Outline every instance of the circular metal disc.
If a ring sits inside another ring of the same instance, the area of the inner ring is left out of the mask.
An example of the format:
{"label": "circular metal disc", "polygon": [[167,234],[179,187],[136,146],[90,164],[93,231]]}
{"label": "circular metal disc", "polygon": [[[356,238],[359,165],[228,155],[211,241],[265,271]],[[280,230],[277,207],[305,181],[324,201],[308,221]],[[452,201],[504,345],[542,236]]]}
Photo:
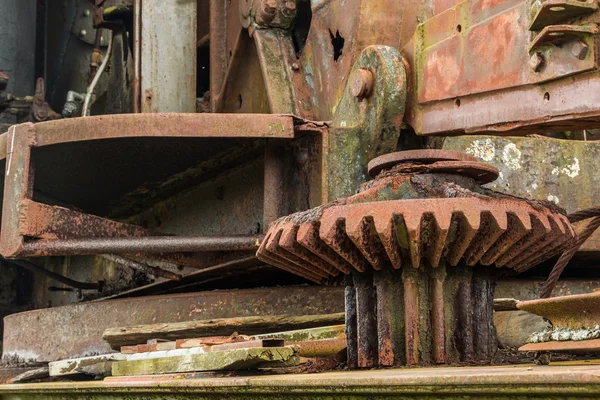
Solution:
{"label": "circular metal disc", "polygon": [[440,161],[462,161],[479,162],[476,158],[470,155],[463,153],[454,151],[433,149],[425,149],[423,150],[413,150],[390,153],[380,156],[370,161],[368,165],[368,169],[369,175],[373,178],[379,174],[382,170],[388,169],[400,163],[409,162],[416,162],[425,164],[429,164]]}

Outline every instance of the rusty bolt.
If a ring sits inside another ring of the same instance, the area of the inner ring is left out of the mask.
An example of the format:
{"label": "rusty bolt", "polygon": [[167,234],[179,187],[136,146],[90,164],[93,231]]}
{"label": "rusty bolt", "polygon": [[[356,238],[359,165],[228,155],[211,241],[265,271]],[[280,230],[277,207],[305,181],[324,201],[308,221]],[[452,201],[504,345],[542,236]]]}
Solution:
{"label": "rusty bolt", "polygon": [[531,55],[529,63],[529,65],[532,71],[536,72],[540,71],[545,61],[543,55],[539,52],[535,52],[535,53]]}
{"label": "rusty bolt", "polygon": [[87,32],[85,29],[83,29],[79,32],[79,36],[82,38],[86,36]]}
{"label": "rusty bolt", "polygon": [[262,25],[266,25],[272,22],[275,17],[277,10],[277,0],[263,0],[261,4],[258,12],[256,18],[258,24]]}
{"label": "rusty bolt", "polygon": [[584,60],[587,55],[589,48],[587,44],[583,41],[579,40],[573,43],[571,47],[571,51],[574,56],[580,60]]}
{"label": "rusty bolt", "polygon": [[296,12],[296,3],[291,1],[287,1],[285,4],[285,6],[282,11],[283,15],[286,17],[292,17]]}
{"label": "rusty bolt", "polygon": [[373,89],[374,83],[374,77],[372,72],[366,69],[358,69],[352,74],[350,83],[352,95],[360,100],[367,98],[371,93]]}
{"label": "rusty bolt", "polygon": [[297,63],[293,63],[291,66],[291,69],[294,71],[298,71],[299,69],[299,65]]}

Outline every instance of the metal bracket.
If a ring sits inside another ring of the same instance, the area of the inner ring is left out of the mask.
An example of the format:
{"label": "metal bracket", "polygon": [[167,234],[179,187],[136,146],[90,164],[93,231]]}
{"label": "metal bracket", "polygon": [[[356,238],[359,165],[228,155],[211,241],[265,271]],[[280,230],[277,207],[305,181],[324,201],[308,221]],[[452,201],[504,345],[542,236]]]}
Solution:
{"label": "metal bracket", "polygon": [[559,23],[573,18],[592,13],[598,10],[598,5],[596,1],[592,0],[547,0],[543,2],[538,0],[533,3],[531,12],[532,18],[529,30],[536,31],[541,29],[549,25],[555,25]]}

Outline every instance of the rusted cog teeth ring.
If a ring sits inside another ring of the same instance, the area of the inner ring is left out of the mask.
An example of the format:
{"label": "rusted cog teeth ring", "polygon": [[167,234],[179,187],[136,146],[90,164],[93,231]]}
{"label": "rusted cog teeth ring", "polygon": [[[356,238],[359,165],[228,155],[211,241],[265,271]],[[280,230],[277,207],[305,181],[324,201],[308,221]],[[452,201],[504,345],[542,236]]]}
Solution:
{"label": "rusted cog teeth ring", "polygon": [[565,216],[543,207],[533,207],[527,201],[507,199],[456,198],[439,198],[416,200],[398,200],[333,206],[326,209],[318,220],[296,224],[291,217],[272,225],[256,255],[262,261],[319,283],[325,283],[332,277],[354,271],[379,270],[390,268],[398,269],[407,261],[417,268],[425,257],[434,268],[443,261],[455,267],[462,259],[468,265],[481,264],[512,268],[521,272],[554,255],[574,240],[575,232]]}

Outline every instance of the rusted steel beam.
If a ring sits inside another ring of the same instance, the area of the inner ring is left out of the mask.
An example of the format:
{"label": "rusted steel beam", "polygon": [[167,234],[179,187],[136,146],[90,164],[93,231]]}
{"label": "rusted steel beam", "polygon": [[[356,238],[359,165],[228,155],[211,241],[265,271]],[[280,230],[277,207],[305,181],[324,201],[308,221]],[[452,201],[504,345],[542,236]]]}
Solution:
{"label": "rusted steel beam", "polygon": [[161,277],[166,279],[178,281],[182,278],[182,275],[177,274],[157,267],[154,267],[144,263],[136,262],[136,261],[110,254],[105,254],[100,257],[120,265],[126,266],[148,274],[153,275],[157,277]]}
{"label": "rusted steel beam", "polygon": [[22,236],[53,240],[58,239],[76,238],[134,236],[145,236],[149,233],[143,228],[133,225],[118,222],[72,210],[63,207],[47,205],[26,199],[21,204],[21,213],[19,233]]}
{"label": "rusted steel beam", "polygon": [[246,236],[223,236],[213,237],[191,236],[162,236],[140,237],[98,238],[90,238],[55,240],[47,240],[27,241],[23,243],[23,249],[19,256],[27,257],[71,255],[116,254],[141,253],[167,253],[190,252],[227,251],[245,251],[258,249],[263,235],[248,235]]}

